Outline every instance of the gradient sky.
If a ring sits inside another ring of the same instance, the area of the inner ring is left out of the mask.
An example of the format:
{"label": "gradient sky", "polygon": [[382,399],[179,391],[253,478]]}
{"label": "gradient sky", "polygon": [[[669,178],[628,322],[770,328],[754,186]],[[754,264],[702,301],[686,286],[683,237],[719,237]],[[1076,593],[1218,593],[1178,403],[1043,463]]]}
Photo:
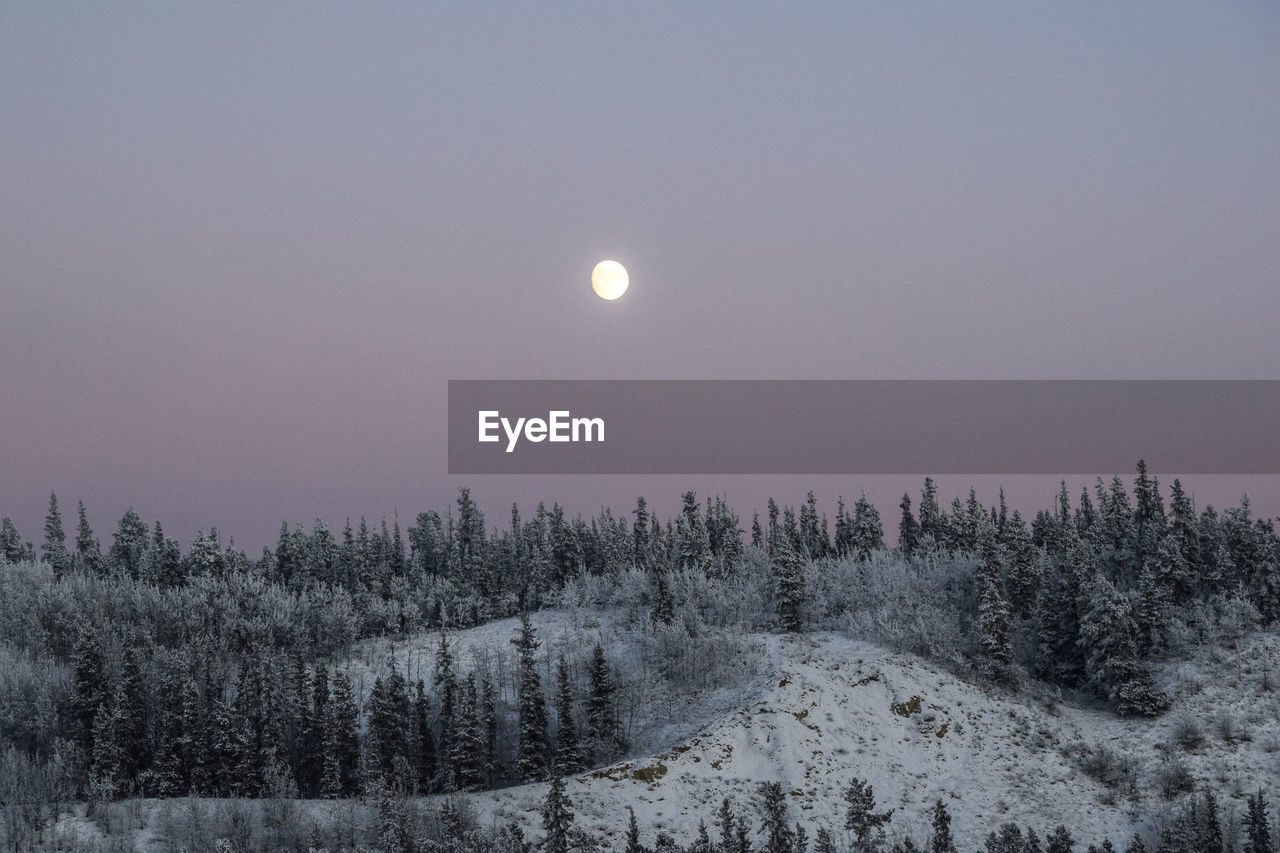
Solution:
{"label": "gradient sky", "polygon": [[[445,380],[463,378],[1280,378],[1280,5],[1257,2],[737,4],[0,3],[0,508],[37,542],[49,490],[57,490],[69,517],[82,496],[103,540],[129,504],[185,541],[213,523],[252,551],[273,538],[279,523],[444,509],[459,483],[445,471]],[[681,488],[724,491],[747,516],[769,490],[794,503],[811,483],[792,479],[469,478],[495,523],[510,500],[559,499],[575,511],[626,505],[641,491],[669,513]],[[1233,501],[1247,488],[1264,514],[1280,514],[1278,478],[1195,479],[1200,503]],[[890,478],[818,478],[811,484],[825,500],[865,488],[889,518],[904,484]],[[591,296],[589,270],[603,256],[626,263],[633,288],[615,304]],[[1004,478],[1032,506],[1048,505],[1053,483]],[[946,498],[974,478],[947,478]]]}

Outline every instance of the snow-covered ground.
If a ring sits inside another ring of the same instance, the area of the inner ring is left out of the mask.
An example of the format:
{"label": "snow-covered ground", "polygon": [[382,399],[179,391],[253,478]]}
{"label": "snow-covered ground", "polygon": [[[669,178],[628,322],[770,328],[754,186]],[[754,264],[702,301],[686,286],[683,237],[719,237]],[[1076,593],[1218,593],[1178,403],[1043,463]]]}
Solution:
{"label": "snow-covered ground", "polygon": [[[544,656],[582,660],[599,640],[624,671],[633,749],[624,761],[567,780],[577,825],[618,847],[633,807],[648,845],[660,829],[686,845],[703,819],[715,835],[715,813],[723,797],[733,797],[738,812],[752,804],[760,782],[781,781],[788,790],[791,818],[806,824],[811,837],[821,825],[843,833],[842,793],[854,777],[870,780],[880,809],[895,808],[890,837],[910,833],[918,842],[928,839],[928,811],[939,797],[948,804],[960,850],[979,850],[985,834],[1007,820],[1034,827],[1041,834],[1062,822],[1084,846],[1109,837],[1118,845],[1170,807],[1163,789],[1177,782],[1206,783],[1219,793],[1228,834],[1243,808],[1243,794],[1280,786],[1280,640],[1275,633],[1254,635],[1233,651],[1213,648],[1159,671],[1158,683],[1173,696],[1173,709],[1157,720],[1121,720],[1108,711],[1055,701],[1043,690],[996,686],[956,676],[942,666],[835,634],[796,636],[729,633],[700,640],[723,656],[706,686],[660,678],[642,662],[646,625],[622,614],[547,612],[534,617]],[[547,785],[535,784],[467,796],[482,826],[518,820],[533,839],[541,836],[540,812]],[[366,688],[391,654],[400,669],[429,682],[438,633],[390,644],[383,640],[363,647],[348,666]],[[488,665],[496,675],[511,667],[515,619],[450,634],[461,672]],[[135,829],[135,850],[168,849],[163,814],[239,801],[180,801],[122,803]],[[295,808],[334,826],[355,820],[352,802],[297,803]],[[97,834],[82,819],[67,816],[60,830],[80,839]]]}
{"label": "snow-covered ground", "polygon": [[[854,777],[870,780],[881,808],[896,808],[892,829],[926,839],[928,810],[938,797],[948,803],[960,849],[977,849],[986,833],[1007,820],[1033,826],[1042,834],[1061,822],[1086,843],[1128,840],[1144,816],[1163,810],[1163,785],[1173,766],[1180,764],[1191,777],[1232,795],[1280,782],[1280,693],[1262,690],[1263,655],[1269,655],[1272,685],[1279,665],[1273,637],[1259,637],[1236,652],[1180,666],[1163,681],[1178,692],[1172,712],[1156,721],[1118,719],[1109,712],[1027,701],[1014,692],[969,683],[922,660],[826,633],[805,637],[765,636],[768,689],[738,709],[658,753],[578,776],[567,785],[579,826],[614,840],[625,831],[627,806],[634,808],[642,827],[671,832],[682,844],[691,841],[700,818],[713,828],[715,810],[726,795],[745,805],[761,782],[779,780],[789,789],[792,817],[807,824],[811,835],[822,824],[839,833],[843,826],[842,792]],[[520,820],[535,836],[546,785],[531,785],[475,796],[476,811],[489,820]],[[1205,737],[1198,746],[1181,737],[1190,720],[1199,722]],[[1240,812],[1240,802],[1227,801],[1223,813]],[[1224,714],[1234,723],[1218,725]]]}

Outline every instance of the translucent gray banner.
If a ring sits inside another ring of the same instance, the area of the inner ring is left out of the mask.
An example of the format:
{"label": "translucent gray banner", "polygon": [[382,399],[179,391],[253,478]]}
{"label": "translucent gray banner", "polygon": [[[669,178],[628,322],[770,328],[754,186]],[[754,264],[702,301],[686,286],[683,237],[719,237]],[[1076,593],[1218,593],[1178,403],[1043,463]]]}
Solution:
{"label": "translucent gray banner", "polygon": [[1153,472],[1188,474],[1280,474],[1280,380],[1094,381],[982,380],[967,381],[713,380],[451,380],[449,384],[449,474],[1086,474],[1129,470],[1140,457]]}

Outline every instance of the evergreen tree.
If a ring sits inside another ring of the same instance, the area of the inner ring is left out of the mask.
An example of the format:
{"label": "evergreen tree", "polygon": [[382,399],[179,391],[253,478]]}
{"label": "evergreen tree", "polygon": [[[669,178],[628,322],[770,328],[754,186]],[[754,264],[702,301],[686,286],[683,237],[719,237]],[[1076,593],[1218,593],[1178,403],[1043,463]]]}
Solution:
{"label": "evergreen tree", "polygon": [[463,681],[459,692],[455,733],[449,757],[451,765],[456,776],[458,789],[465,791],[481,790],[487,780],[486,758],[487,754],[485,734],[477,711],[478,695],[474,673],[468,673]]}
{"label": "evergreen tree", "polygon": [[653,602],[650,613],[650,620],[652,625],[669,624],[673,621],[675,604],[666,575],[666,569],[659,564],[650,572],[650,581],[652,589]]}
{"label": "evergreen tree", "polygon": [[96,573],[100,571],[102,558],[99,545],[88,523],[84,503],[81,499],[77,505],[78,520],[76,540],[77,557],[84,568],[91,572]]}
{"label": "evergreen tree", "polygon": [[397,758],[405,758],[408,754],[407,732],[411,731],[408,696],[404,679],[394,668],[394,661],[390,661],[391,671],[387,678],[376,677],[369,695],[369,728],[370,750],[375,760],[375,769],[382,775],[384,784],[390,785],[398,780],[394,779]]}
{"label": "evergreen tree", "polygon": [[815,840],[814,853],[837,853],[836,845],[830,830],[825,827],[820,827],[817,831]]}
{"label": "evergreen tree", "polygon": [[548,853],[570,853],[570,833],[574,818],[571,801],[567,798],[563,778],[557,773],[552,776],[551,782],[542,812],[542,824],[545,834],[542,849]]}
{"label": "evergreen tree", "polygon": [[1064,825],[1060,825],[1047,837],[1047,842],[1046,853],[1071,853],[1074,849],[1074,840]]}
{"label": "evergreen tree", "polygon": [[417,788],[422,793],[434,793],[438,769],[437,755],[434,738],[429,720],[429,701],[426,696],[424,682],[420,679],[416,682],[412,710],[411,748]]}
{"label": "evergreen tree", "polygon": [[996,540],[996,531],[990,522],[984,518],[979,524],[979,565],[977,582],[979,599],[978,619],[980,639],[983,650],[983,664],[988,673],[1001,678],[1008,677],[1011,671],[1013,656],[1010,613],[1004,590],[1001,547]]}
{"label": "evergreen tree", "polygon": [[119,753],[118,766],[122,779],[133,779],[150,765],[150,743],[147,737],[147,703],[142,675],[135,652],[126,651],[122,663],[120,681],[117,693],[117,707],[114,736]]}
{"label": "evergreen tree", "polygon": [[783,630],[794,633],[802,631],[804,627],[805,590],[801,560],[792,547],[786,535],[780,537],[775,549],[772,561],[777,601],[779,623]]}
{"label": "evergreen tree", "polygon": [[1268,805],[1262,790],[1248,798],[1248,807],[1244,822],[1245,832],[1247,840],[1243,853],[1273,853],[1274,849],[1272,845],[1270,820],[1267,813]]}
{"label": "evergreen tree", "polygon": [[11,564],[16,564],[29,558],[28,550],[23,544],[21,535],[10,517],[6,516],[0,522],[0,559]]}
{"label": "evergreen tree", "polygon": [[765,843],[760,853],[792,853],[794,841],[794,834],[789,824],[784,790],[779,782],[767,782],[760,785],[761,810],[763,814],[761,830],[765,835]]}
{"label": "evergreen tree", "polygon": [[920,527],[913,514],[911,500],[909,494],[904,492],[900,505],[901,513],[898,535],[898,542],[899,548],[904,555],[910,556],[916,553],[919,547]]}
{"label": "evergreen tree", "polygon": [[109,697],[102,651],[96,636],[90,629],[84,627],[79,634],[72,655],[73,680],[72,693],[69,702],[68,715],[72,721],[76,740],[84,754],[91,756],[93,752],[94,736],[94,724],[100,710],[107,704]]}
{"label": "evergreen tree", "polygon": [[593,648],[588,670],[588,695],[586,706],[587,737],[592,761],[597,764],[609,761],[627,746],[618,721],[616,697],[617,687],[614,675],[608,663],[601,645],[597,643]]}
{"label": "evergreen tree", "polygon": [[868,500],[864,491],[855,504],[853,518],[853,547],[860,559],[867,560],[872,552],[883,549],[883,528],[878,511]]}
{"label": "evergreen tree", "polygon": [[999,832],[989,833],[985,841],[984,853],[1024,853],[1024,841],[1022,832],[1016,824],[1008,822],[1000,827]]}
{"label": "evergreen tree", "polygon": [[499,745],[499,719],[497,707],[497,692],[491,679],[486,674],[482,681],[481,700],[482,704],[481,723],[485,736],[485,766],[489,787],[496,786],[503,775],[503,770]]}
{"label": "evergreen tree", "polygon": [[512,641],[518,650],[519,662],[518,710],[519,716],[519,747],[516,771],[519,778],[524,781],[539,781],[545,778],[548,767],[549,739],[546,706],[536,665],[535,654],[539,645],[527,613],[521,613],[519,633]]}
{"label": "evergreen tree", "polygon": [[919,511],[919,521],[920,533],[922,537],[930,537],[933,542],[939,543],[943,540],[942,520],[940,508],[938,503],[936,486],[931,478],[926,477],[924,484]]}
{"label": "evergreen tree", "polygon": [[[439,743],[439,754],[446,759],[453,755],[457,712],[457,682],[453,668],[453,658],[446,632],[442,631],[435,658],[433,685],[439,700],[438,725],[440,734]],[[452,762],[447,760],[441,768],[441,787],[446,791],[456,790],[458,785],[456,769]]]}
{"label": "evergreen tree", "polygon": [[933,810],[932,819],[932,832],[929,853],[958,853],[957,849],[952,837],[950,828],[951,818],[943,800],[937,799]]}
{"label": "evergreen tree", "polygon": [[148,550],[149,540],[149,529],[133,509],[129,508],[120,520],[109,555],[112,562],[118,569],[134,580],[139,578],[143,560]]}
{"label": "evergreen tree", "polygon": [[1099,574],[1093,581],[1090,607],[1083,620],[1081,637],[1087,653],[1086,665],[1090,680],[1108,696],[1122,714],[1152,716],[1161,712],[1167,705],[1167,699],[1153,687],[1149,673],[1139,660],[1131,611],[1128,600]]}
{"label": "evergreen tree", "polygon": [[1182,558],[1186,562],[1193,576],[1199,577],[1203,569],[1203,559],[1200,546],[1200,540],[1195,510],[1191,499],[1186,494],[1179,480],[1175,479],[1171,491],[1171,515],[1168,532],[1177,546]]}
{"label": "evergreen tree", "polygon": [[843,796],[847,805],[845,828],[854,833],[856,845],[855,849],[861,853],[871,853],[879,848],[883,840],[884,826],[892,819],[893,809],[876,813],[873,787],[865,780],[854,778]]}
{"label": "evergreen tree", "polygon": [[341,784],[341,791],[345,796],[359,792],[359,779],[358,772],[360,753],[357,731],[358,710],[350,678],[344,671],[338,670],[332,679],[330,724],[333,728],[329,738],[333,744],[335,760]]}
{"label": "evergreen tree", "polygon": [[624,853],[649,853],[639,841],[639,829],[633,807],[628,806],[627,810],[629,814],[627,835],[625,841]]}
{"label": "evergreen tree", "polygon": [[1125,849],[1125,853],[1147,853],[1147,849],[1140,835],[1135,833],[1129,844]]}
{"label": "evergreen tree", "polygon": [[1022,619],[1031,618],[1041,587],[1041,551],[1035,546],[1019,512],[1015,509],[1003,526],[1002,541],[1010,560],[1006,584],[1006,590],[1011,607]]}
{"label": "evergreen tree", "polygon": [[49,564],[54,574],[55,579],[61,579],[70,567],[70,558],[65,546],[65,533],[63,529],[61,516],[58,506],[56,495],[51,493],[48,512],[45,522],[44,533],[44,541],[42,548],[43,559]]}
{"label": "evergreen tree", "polygon": [[556,703],[557,725],[555,743],[555,756],[557,769],[562,774],[573,774],[582,769],[582,756],[578,734],[573,712],[573,697],[568,668],[564,655],[560,654],[557,665],[557,688]]}
{"label": "evergreen tree", "polygon": [[736,819],[732,809],[731,799],[724,797],[717,813],[719,818],[720,836],[720,850],[726,853],[731,853],[735,849],[736,829]]}
{"label": "evergreen tree", "polygon": [[764,539],[758,512],[753,512],[753,517],[751,531],[751,542],[753,547],[758,548],[762,548]]}

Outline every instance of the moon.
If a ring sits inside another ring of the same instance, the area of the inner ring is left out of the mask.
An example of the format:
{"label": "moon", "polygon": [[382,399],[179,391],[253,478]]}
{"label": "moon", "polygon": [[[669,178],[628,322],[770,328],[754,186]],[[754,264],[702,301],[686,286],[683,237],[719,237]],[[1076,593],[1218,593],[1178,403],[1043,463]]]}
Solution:
{"label": "moon", "polygon": [[629,285],[629,276],[622,264],[613,260],[603,260],[594,267],[591,276],[591,284],[594,291],[600,298],[611,301],[619,298],[625,293]]}

